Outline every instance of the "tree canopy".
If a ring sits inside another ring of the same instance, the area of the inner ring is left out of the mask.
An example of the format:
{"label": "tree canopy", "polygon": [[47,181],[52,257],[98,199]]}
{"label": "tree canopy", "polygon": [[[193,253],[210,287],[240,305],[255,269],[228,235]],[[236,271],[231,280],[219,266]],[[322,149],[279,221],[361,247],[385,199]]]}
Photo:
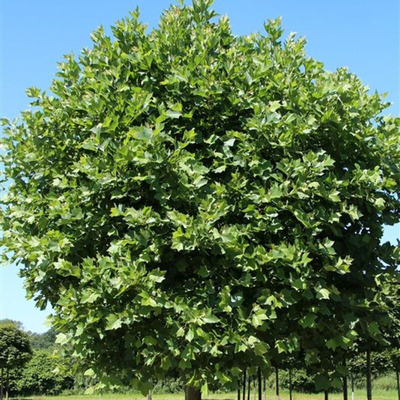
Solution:
{"label": "tree canopy", "polygon": [[343,67],[331,73],[304,52],[305,40],[290,34],[285,40],[279,19],[265,23],[266,33],[235,37],[225,16],[218,19],[209,0],[195,0],[192,6],[173,6],[162,15],[159,26],[148,33],[136,10],[112,28],[113,38],[106,36],[101,27],[92,34],[93,48],[83,50],[78,58],[67,55],[51,87],[54,97],[34,87],[26,91],[32,98],[32,109],[22,113],[22,121],[4,121],[3,156],[6,179],[11,181],[1,212],[2,241],[14,261],[18,261],[29,293],[41,308],[50,303],[54,310],[53,323],[59,334],[58,343],[67,345],[86,362],[88,375],[100,374],[103,383],[129,382],[146,393],[151,378],[162,378],[176,371],[192,386],[233,383],[245,366],[258,365],[265,371],[284,354],[300,352],[310,370],[324,371],[317,376],[321,387],[327,387],[344,372],[333,355],[349,348],[361,337],[369,341],[384,341],[382,332],[392,324],[387,299],[398,276],[399,248],[381,241],[384,227],[400,221],[400,119],[380,114],[388,105],[379,93],[371,93],[356,76]]}
{"label": "tree canopy", "polygon": [[7,320],[0,323],[0,399],[3,399],[3,389],[5,389],[6,399],[8,399],[9,389],[9,374],[10,370],[23,367],[32,357],[32,351],[28,335],[20,329],[14,321]]}
{"label": "tree canopy", "polygon": [[28,335],[17,327],[14,323],[8,322],[0,323],[0,369],[4,369],[6,370],[23,366],[26,363],[32,358],[32,351]]}

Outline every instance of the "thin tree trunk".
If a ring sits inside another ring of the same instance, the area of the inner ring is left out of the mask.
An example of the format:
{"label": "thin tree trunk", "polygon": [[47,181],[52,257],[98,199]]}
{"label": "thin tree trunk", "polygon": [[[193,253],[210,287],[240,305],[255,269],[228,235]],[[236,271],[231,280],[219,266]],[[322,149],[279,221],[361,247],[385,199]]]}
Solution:
{"label": "thin tree trunk", "polygon": [[152,391],[150,390],[147,395],[147,400],[152,400]]}
{"label": "thin tree trunk", "polygon": [[201,392],[200,390],[190,386],[186,386],[185,389],[185,400],[201,400]]}
{"label": "thin tree trunk", "polygon": [[397,385],[398,399],[399,400],[400,400],[400,375],[399,370],[396,370]]}
{"label": "thin tree trunk", "polygon": [[254,386],[253,384],[254,387],[253,398],[255,400],[257,400],[257,378],[255,377],[253,381],[254,382]]}
{"label": "thin tree trunk", "polygon": [[352,396],[352,400],[355,400],[354,380],[352,372],[351,373],[351,380]]}
{"label": "thin tree trunk", "polygon": [[367,400],[372,400],[372,390],[371,371],[371,352],[369,348],[367,351],[366,357],[367,355],[367,374],[366,378],[367,388]]}
{"label": "thin tree trunk", "polygon": [[[347,372],[347,368],[344,376],[343,379],[343,400],[348,400],[348,385]],[[346,369],[346,359],[344,356],[343,361],[344,366]]]}
{"label": "thin tree trunk", "polygon": [[237,395],[237,400],[241,400],[241,394],[240,387],[240,383],[238,384]]}
{"label": "thin tree trunk", "polygon": [[4,382],[3,378],[4,376],[4,372],[3,368],[1,368],[0,385],[0,400],[4,399],[3,398],[3,386]]}
{"label": "thin tree trunk", "polygon": [[5,395],[6,400],[8,400],[9,396],[9,370],[7,367],[6,376],[6,397]]}
{"label": "thin tree trunk", "polygon": [[289,370],[289,396],[290,400],[292,400],[292,372],[290,368]]}
{"label": "thin tree trunk", "polygon": [[280,400],[279,385],[279,371],[277,366],[275,369],[275,382],[276,398],[278,400]]}
{"label": "thin tree trunk", "polygon": [[243,393],[243,400],[246,400],[246,373],[246,367],[244,370],[243,381],[243,385],[242,389]]}
{"label": "thin tree trunk", "polygon": [[262,378],[261,369],[262,368],[258,367],[258,400],[262,400]]}
{"label": "thin tree trunk", "polygon": [[251,390],[251,377],[249,374],[248,379],[248,385],[247,400],[250,400]]}
{"label": "thin tree trunk", "polygon": [[324,400],[329,400],[329,395],[327,390],[325,390],[324,393]]}
{"label": "thin tree trunk", "polygon": [[266,387],[266,377],[264,374],[263,379],[263,384],[264,388],[263,386],[264,392],[264,400],[267,400]]}

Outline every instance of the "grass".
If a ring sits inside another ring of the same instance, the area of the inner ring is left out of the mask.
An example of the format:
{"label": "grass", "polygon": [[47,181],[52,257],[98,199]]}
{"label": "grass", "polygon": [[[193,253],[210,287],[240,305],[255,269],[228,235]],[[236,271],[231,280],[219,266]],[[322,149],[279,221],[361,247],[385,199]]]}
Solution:
{"label": "grass", "polygon": [[[82,395],[60,396],[53,396],[31,397],[29,399],[30,400],[145,400],[145,398],[139,394],[108,394],[104,395]],[[397,391],[385,391],[377,390],[373,392],[373,400],[397,400]],[[217,394],[211,393],[208,395],[203,397],[204,400],[236,400],[237,396],[236,393],[227,393]],[[293,400],[323,400],[324,398],[323,394],[305,394],[293,393]],[[153,394],[153,400],[184,400],[184,395],[183,394]],[[355,400],[366,400],[366,396],[365,391],[355,391]],[[338,393],[329,395],[329,400],[342,400],[343,398],[342,394]],[[276,400],[275,394],[270,390],[267,394],[266,400]],[[289,400],[289,396],[288,392],[282,392],[279,400]],[[349,400],[351,400],[351,393],[349,393]],[[254,400],[253,394],[250,400]],[[25,398],[22,400],[28,400],[29,398]]]}

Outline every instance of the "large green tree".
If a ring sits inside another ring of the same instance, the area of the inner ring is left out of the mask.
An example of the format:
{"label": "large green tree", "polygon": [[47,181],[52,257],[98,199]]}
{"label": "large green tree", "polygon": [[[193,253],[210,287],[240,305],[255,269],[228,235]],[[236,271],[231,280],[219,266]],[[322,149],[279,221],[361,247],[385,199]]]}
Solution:
{"label": "large green tree", "polygon": [[9,322],[4,322],[0,324],[0,399],[3,399],[3,389],[5,388],[6,399],[8,399],[9,389],[9,374],[11,369],[20,368],[24,366],[32,357],[32,350],[30,344],[28,335],[17,327],[16,323]]}
{"label": "large green tree", "polygon": [[102,27],[92,34],[93,48],[83,50],[79,57],[67,56],[51,86],[53,97],[35,88],[28,89],[33,108],[22,113],[22,121],[5,121],[2,158],[10,185],[2,212],[3,244],[19,263],[29,293],[41,308],[50,302],[54,309],[53,324],[60,333],[58,343],[67,344],[88,366],[87,374],[100,374],[103,383],[130,382],[146,393],[151,378],[162,378],[178,371],[190,386],[236,383],[244,367],[258,366],[266,372],[278,358],[275,354],[301,352],[309,369],[326,369],[331,374],[340,373],[329,357],[323,365],[326,352],[349,348],[359,336],[372,341],[390,321],[384,287],[393,280],[398,262],[394,246],[380,244],[384,224],[394,224],[400,220],[400,118],[380,116],[387,105],[378,93],[371,94],[357,77],[344,68],[328,73],[322,63],[305,56],[304,41],[291,35],[283,41],[280,20],[268,21],[265,35],[233,36],[226,16],[217,20],[208,0],[195,0],[192,6],[174,6],[164,13],[157,28],[148,33],[135,12],[113,26],[113,38],[105,36]]}

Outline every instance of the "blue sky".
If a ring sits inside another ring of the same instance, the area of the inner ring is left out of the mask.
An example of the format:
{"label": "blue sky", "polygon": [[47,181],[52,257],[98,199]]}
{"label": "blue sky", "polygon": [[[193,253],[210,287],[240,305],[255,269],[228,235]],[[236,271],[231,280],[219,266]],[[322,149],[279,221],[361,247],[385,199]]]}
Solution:
{"label": "blue sky", "polygon": [[[308,39],[307,51],[309,55],[325,63],[326,69],[333,70],[341,66],[347,66],[375,91],[389,93],[387,99],[394,103],[387,112],[400,115],[400,2],[396,0],[323,0],[215,0],[214,8],[218,13],[229,15],[234,33],[240,35],[262,30],[265,19],[282,16],[285,33],[295,32]],[[81,48],[90,46],[90,33],[101,24],[107,29],[117,20],[125,16],[138,5],[141,11],[141,19],[152,27],[156,26],[162,10],[168,7],[172,0],[86,0],[82,1],[40,0],[1,0],[1,33],[2,43],[1,66],[1,93],[0,116],[15,117],[29,105],[24,89],[31,86],[47,89],[57,70],[57,62],[62,61],[62,56],[73,51],[78,55]],[[0,268],[0,318],[10,318],[22,321],[27,330],[42,332],[49,329],[43,324],[47,313],[36,309],[33,302],[26,300],[22,281],[17,275],[17,267]],[[393,241],[400,237],[400,226],[385,229],[385,239]]]}

